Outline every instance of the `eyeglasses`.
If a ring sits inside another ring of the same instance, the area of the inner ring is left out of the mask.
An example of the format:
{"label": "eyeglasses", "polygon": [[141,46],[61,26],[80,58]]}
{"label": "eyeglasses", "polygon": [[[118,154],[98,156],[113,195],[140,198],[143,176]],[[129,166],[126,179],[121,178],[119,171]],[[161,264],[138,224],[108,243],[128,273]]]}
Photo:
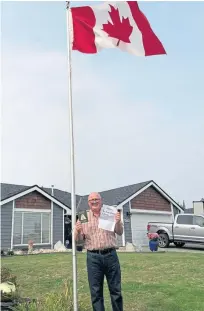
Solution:
{"label": "eyeglasses", "polygon": [[96,198],[95,199],[91,199],[87,202],[97,202],[101,200]]}

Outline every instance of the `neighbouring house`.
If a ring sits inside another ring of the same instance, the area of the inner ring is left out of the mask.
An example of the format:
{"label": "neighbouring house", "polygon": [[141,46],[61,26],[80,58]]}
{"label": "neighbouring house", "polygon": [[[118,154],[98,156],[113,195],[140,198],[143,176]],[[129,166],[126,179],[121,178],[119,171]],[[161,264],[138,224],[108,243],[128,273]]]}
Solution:
{"label": "neighbouring house", "polygon": [[[1,183],[1,249],[16,249],[27,247],[29,240],[33,240],[36,248],[53,248],[55,243],[60,240],[63,244],[67,240],[71,243],[71,195],[67,192],[52,188],[44,188],[37,185],[31,186],[33,187]],[[124,233],[122,237],[118,237],[118,246],[125,246],[127,242],[133,243],[136,245],[145,245],[148,243],[146,235],[147,231],[147,222],[157,221],[172,222],[176,214],[184,212],[182,207],[177,203],[163,190],[153,181],[148,181],[141,183],[100,192],[103,200],[104,204],[116,206],[122,210],[122,220],[124,223]],[[77,212],[83,211],[88,209],[87,196],[76,195]]]}
{"label": "neighbouring house", "polygon": [[199,215],[204,215],[204,198],[203,198],[199,201],[193,201],[193,208],[189,208],[185,210],[185,213],[189,213]]}
{"label": "neighbouring house", "polygon": [[186,208],[184,211],[185,214],[193,214],[194,213],[194,209],[192,208]]}
{"label": "neighbouring house", "polygon": [[199,201],[193,201],[193,208],[194,214],[199,215],[200,215],[204,214],[204,198],[203,198]]}
{"label": "neighbouring house", "polygon": [[189,209],[191,210],[193,214],[200,215],[204,215],[204,198],[203,198],[199,201],[193,201],[193,208]]}

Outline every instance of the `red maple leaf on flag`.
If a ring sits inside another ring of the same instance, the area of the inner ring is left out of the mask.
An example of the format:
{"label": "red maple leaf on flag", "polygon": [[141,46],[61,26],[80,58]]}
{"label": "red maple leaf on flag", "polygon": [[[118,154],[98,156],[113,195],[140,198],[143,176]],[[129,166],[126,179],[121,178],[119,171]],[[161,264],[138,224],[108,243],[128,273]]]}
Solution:
{"label": "red maple leaf on flag", "polygon": [[120,18],[119,10],[114,8],[111,4],[110,6],[111,10],[111,12],[109,12],[110,18],[111,16],[112,24],[109,20],[107,24],[103,24],[103,28],[102,30],[106,32],[109,36],[110,37],[118,39],[117,46],[118,46],[120,41],[122,41],[126,43],[130,43],[131,42],[129,38],[132,32],[133,28],[130,24],[129,18],[126,18],[122,17],[122,22]]}

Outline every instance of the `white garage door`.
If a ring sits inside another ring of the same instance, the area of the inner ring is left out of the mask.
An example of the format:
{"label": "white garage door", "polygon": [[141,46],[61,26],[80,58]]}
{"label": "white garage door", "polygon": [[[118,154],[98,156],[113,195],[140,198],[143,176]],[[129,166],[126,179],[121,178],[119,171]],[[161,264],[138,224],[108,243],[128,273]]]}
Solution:
{"label": "white garage door", "polygon": [[143,213],[133,213],[131,217],[132,234],[132,238],[133,244],[135,244],[137,246],[143,246],[148,245],[147,230],[147,226],[148,222],[172,222],[172,215],[161,214]]}

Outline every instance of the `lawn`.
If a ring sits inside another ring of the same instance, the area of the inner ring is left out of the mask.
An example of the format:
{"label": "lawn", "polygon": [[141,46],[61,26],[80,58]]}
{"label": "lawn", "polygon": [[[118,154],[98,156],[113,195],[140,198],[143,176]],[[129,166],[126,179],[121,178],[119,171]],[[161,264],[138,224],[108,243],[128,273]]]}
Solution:
{"label": "lawn", "polygon": [[[137,253],[120,253],[119,256],[121,264],[122,274],[122,284],[124,300],[124,311],[204,311],[204,254],[180,253],[174,253],[157,253],[153,254]],[[34,298],[43,296],[46,293],[52,291],[60,291],[64,280],[68,278],[72,279],[72,259],[71,254],[52,254],[21,256],[17,256],[6,258],[2,258],[2,265],[11,269],[17,276],[22,296],[25,296]],[[78,256],[78,286],[80,299],[86,300],[90,301],[89,291],[86,273],[86,254],[79,253]],[[111,311],[111,308],[106,283],[105,284],[105,289],[106,311]]]}

